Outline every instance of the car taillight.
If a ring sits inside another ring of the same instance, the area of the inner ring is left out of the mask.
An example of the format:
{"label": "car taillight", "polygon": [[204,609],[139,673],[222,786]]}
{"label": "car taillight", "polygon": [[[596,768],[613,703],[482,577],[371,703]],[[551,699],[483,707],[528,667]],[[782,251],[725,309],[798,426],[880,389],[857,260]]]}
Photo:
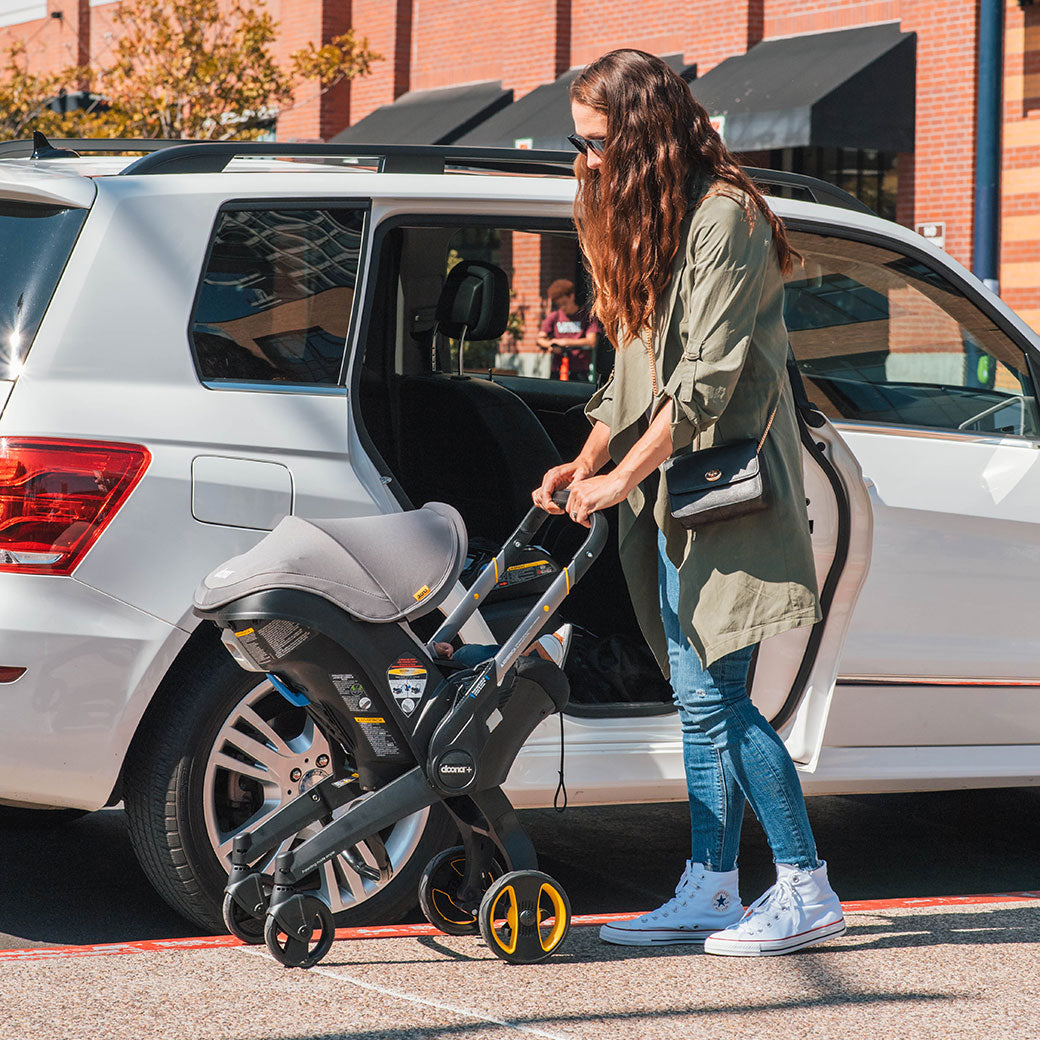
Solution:
{"label": "car taillight", "polygon": [[71,573],[127,498],[152,459],[147,449],[138,445],[116,443],[4,437],[0,439],[0,571],[65,575]]}

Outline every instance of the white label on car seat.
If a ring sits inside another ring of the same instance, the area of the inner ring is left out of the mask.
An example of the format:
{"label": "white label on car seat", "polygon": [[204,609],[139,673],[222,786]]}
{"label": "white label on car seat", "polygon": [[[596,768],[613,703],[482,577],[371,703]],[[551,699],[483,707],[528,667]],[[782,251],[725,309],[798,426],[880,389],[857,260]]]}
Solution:
{"label": "white label on car seat", "polygon": [[371,699],[366,696],[363,684],[351,673],[342,673],[340,674],[331,674],[330,679],[344,701],[348,709],[355,712],[360,711],[368,711],[372,705]]}
{"label": "white label on car seat", "polygon": [[401,657],[388,669],[387,678],[395,702],[404,715],[409,716],[415,711],[423,695],[428,677],[427,671],[415,657]]}
{"label": "white label on car seat", "polygon": [[256,627],[256,635],[266,647],[275,660],[280,660],[286,657],[309,639],[312,633],[308,630],[293,622],[286,619],[273,619]]}

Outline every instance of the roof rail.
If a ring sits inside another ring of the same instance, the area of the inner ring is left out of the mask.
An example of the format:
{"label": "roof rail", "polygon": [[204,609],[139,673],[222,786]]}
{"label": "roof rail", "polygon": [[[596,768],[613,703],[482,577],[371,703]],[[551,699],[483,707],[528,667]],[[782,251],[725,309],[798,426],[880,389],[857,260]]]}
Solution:
{"label": "roof rail", "polygon": [[744,171],[756,184],[774,187],[792,188],[806,192],[813,202],[869,214],[876,215],[870,207],[848,192],[828,182],[803,174],[759,168],[743,167]]}
{"label": "roof rail", "polygon": [[124,175],[201,172],[220,172],[236,157],[319,158],[339,159],[348,162],[364,159],[374,160],[381,172],[408,173],[443,173],[447,167],[490,170],[499,172],[568,175],[573,171],[573,157],[571,153],[495,148],[477,148],[395,145],[371,145],[318,143],[238,142],[227,141],[186,144],[163,152],[144,156],[122,170]]}
{"label": "roof rail", "polygon": [[[172,139],[55,139],[48,142],[53,146],[85,153],[101,153],[124,154],[134,152],[153,152],[194,142]],[[0,158],[31,158],[35,147],[33,140],[0,141]]]}
{"label": "roof rail", "polygon": [[[348,164],[364,158],[375,162],[381,173],[443,173],[448,168],[480,170],[508,173],[566,176],[573,173],[574,153],[562,151],[450,146],[374,145],[240,141],[193,141],[146,139],[66,139],[49,142],[54,146],[84,152],[126,153],[146,152],[122,170],[122,175],[138,175],[221,172],[236,157],[313,158],[339,159]],[[866,204],[839,187],[809,175],[744,166],[745,172],[759,185],[792,189],[806,193],[812,201],[863,213],[874,214]],[[0,158],[24,158],[32,155],[33,141],[0,142]]]}

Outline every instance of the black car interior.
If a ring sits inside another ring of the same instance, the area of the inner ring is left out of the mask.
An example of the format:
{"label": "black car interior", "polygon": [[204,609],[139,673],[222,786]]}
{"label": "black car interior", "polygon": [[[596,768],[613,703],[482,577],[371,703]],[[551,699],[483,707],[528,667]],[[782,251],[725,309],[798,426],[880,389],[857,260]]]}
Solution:
{"label": "black car interior", "polygon": [[[414,508],[430,501],[445,501],[457,508],[466,522],[471,548],[471,573],[479,569],[482,553],[500,545],[531,506],[531,493],[547,469],[575,456],[590,429],[582,411],[595,385],[525,378],[491,370],[471,371],[465,360],[467,344],[497,340],[506,330],[511,292],[509,273],[486,257],[459,255],[449,245],[458,241],[457,227],[395,227],[383,237],[357,392],[361,419],[387,470]],[[631,714],[672,710],[670,692],[640,634],[626,594],[614,533],[603,553],[561,609],[561,619],[577,626],[567,669],[573,691],[569,711],[591,714]],[[489,597],[481,612],[498,638],[511,631],[580,537],[571,523],[547,523],[541,544],[525,569]],[[607,518],[616,531],[616,508]],[[618,684],[619,669],[628,681]]]}

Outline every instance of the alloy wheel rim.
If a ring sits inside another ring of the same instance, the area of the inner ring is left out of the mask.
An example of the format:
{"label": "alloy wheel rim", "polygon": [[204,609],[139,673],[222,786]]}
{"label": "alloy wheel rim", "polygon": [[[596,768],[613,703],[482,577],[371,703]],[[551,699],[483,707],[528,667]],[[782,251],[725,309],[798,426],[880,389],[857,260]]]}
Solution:
{"label": "alloy wheel rim", "polygon": [[[224,870],[229,869],[234,836],[255,827],[300,793],[309,789],[331,772],[331,750],[328,739],[303,709],[290,706],[266,679],[249,691],[228,715],[207,754],[203,777],[204,828],[211,847]],[[361,877],[342,856],[333,857],[319,868],[320,893],[334,914],[355,908],[381,890],[385,883]],[[395,874],[416,851],[429,811],[425,809],[396,823],[383,838]],[[321,826],[316,823],[285,842],[258,865],[262,871],[269,871],[276,855],[317,832]],[[378,862],[366,844],[361,843],[357,848],[366,863],[378,868]],[[343,806],[334,817],[347,810]]]}

